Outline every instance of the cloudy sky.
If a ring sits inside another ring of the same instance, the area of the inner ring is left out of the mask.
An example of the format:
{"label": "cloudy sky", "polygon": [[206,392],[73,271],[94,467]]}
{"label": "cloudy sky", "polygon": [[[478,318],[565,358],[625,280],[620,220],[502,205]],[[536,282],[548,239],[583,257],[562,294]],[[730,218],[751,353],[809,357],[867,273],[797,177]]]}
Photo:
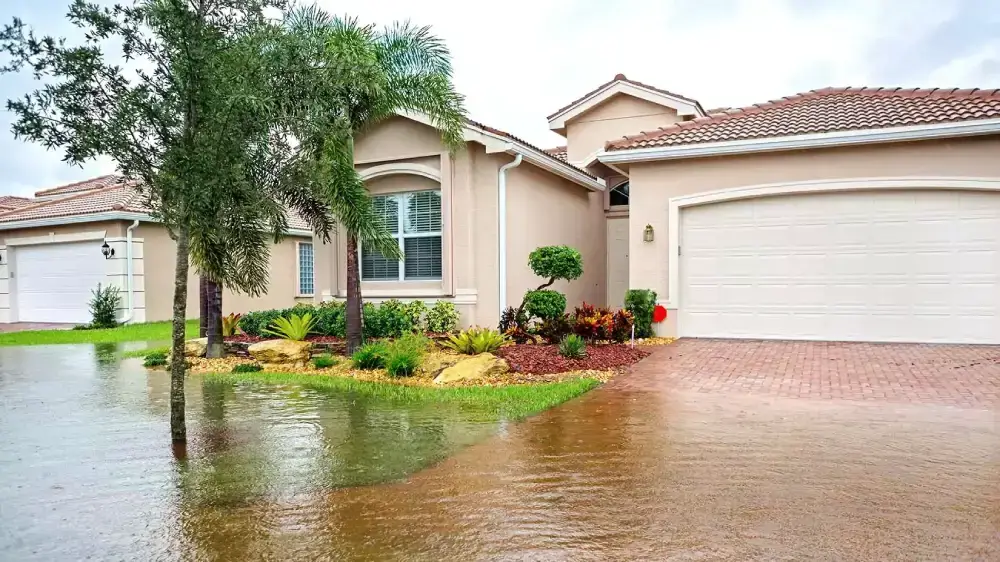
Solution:
{"label": "cloudy sky", "polygon": [[[454,56],[457,88],[466,95],[470,117],[520,136],[543,147],[561,144],[561,137],[547,130],[545,116],[620,72],[633,79],[700,100],[704,107],[742,106],[824,86],[859,85],[969,87],[1000,88],[1000,9],[995,0],[624,0],[615,3],[593,0],[507,0],[500,2],[381,0],[352,1],[320,0],[330,12],[356,15],[363,21],[383,24],[406,19],[431,26],[446,40]],[[9,113],[0,114],[0,194],[22,194],[115,170],[113,162],[96,162],[81,169],[62,164],[61,155],[12,139]],[[45,33],[65,34],[69,29],[63,16],[68,0],[0,1],[2,19],[17,15]],[[28,76],[0,77],[0,99],[15,98],[34,87]]]}

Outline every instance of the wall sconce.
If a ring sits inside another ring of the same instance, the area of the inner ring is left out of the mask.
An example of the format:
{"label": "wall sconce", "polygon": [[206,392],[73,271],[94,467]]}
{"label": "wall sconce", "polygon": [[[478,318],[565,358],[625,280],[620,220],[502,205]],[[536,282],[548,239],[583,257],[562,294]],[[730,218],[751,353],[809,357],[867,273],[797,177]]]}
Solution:
{"label": "wall sconce", "polygon": [[643,242],[652,242],[654,239],[654,230],[651,225],[647,224],[644,229],[643,234]]}
{"label": "wall sconce", "polygon": [[101,251],[103,255],[107,260],[114,256],[115,253],[113,247],[112,249],[106,241],[105,241],[101,247]]}

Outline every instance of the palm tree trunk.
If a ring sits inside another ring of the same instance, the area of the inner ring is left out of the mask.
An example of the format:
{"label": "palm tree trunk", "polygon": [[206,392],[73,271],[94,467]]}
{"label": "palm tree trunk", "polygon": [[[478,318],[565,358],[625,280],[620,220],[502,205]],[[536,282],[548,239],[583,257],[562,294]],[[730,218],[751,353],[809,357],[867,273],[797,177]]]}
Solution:
{"label": "palm tree trunk", "polygon": [[210,280],[206,280],[207,294],[207,308],[208,312],[207,329],[207,349],[206,356],[209,358],[218,358],[223,356],[222,319],[222,287],[220,283]]}
{"label": "palm tree trunk", "polygon": [[208,295],[207,280],[204,276],[199,276],[199,338],[203,338],[207,337],[208,313]]}
{"label": "palm tree trunk", "polygon": [[349,356],[362,344],[362,310],[358,253],[358,242],[355,233],[348,233],[347,241],[346,268],[347,285],[346,290],[346,320],[347,352]]}
{"label": "palm tree trunk", "polygon": [[172,326],[172,349],[170,371],[171,378],[170,391],[170,421],[171,437],[174,444],[186,443],[185,407],[184,387],[186,370],[184,351],[185,343],[185,323],[188,287],[189,251],[188,231],[182,227],[177,234],[177,246]]}

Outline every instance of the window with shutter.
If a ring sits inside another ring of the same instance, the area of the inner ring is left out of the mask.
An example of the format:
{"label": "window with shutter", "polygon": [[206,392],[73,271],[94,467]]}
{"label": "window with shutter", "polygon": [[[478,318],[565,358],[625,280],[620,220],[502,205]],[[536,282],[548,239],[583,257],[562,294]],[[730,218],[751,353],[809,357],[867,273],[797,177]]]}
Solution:
{"label": "window with shutter", "polygon": [[378,252],[362,245],[361,252],[361,272],[363,281],[375,281],[438,280],[442,278],[442,229],[441,196],[440,191],[421,191],[373,197],[373,205],[389,231],[397,239],[404,254],[402,262],[388,260]]}

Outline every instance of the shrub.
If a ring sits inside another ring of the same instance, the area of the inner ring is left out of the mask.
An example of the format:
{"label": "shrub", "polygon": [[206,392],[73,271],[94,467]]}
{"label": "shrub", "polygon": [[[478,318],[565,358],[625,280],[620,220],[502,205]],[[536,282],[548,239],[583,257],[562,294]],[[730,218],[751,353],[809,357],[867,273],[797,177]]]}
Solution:
{"label": "shrub", "polygon": [[570,281],[577,279],[583,274],[582,256],[576,249],[566,246],[547,246],[537,248],[529,254],[529,265],[535,274],[540,277],[550,279],[549,284],[558,279]]}
{"label": "shrub", "polygon": [[405,305],[397,299],[390,299],[378,305],[366,302],[363,306],[363,337],[367,339],[398,338],[413,331],[414,325]]}
{"label": "shrub", "polygon": [[495,330],[487,328],[480,328],[474,327],[463,331],[458,334],[449,336],[448,340],[441,343],[446,347],[463,354],[473,355],[483,353],[496,351],[508,341],[506,336]]}
{"label": "shrub", "polygon": [[363,345],[355,351],[351,358],[353,364],[356,368],[369,370],[383,368],[385,365],[385,359],[388,352],[387,346],[381,342],[372,342]]}
{"label": "shrub", "polygon": [[317,369],[324,369],[332,367],[336,365],[338,361],[329,354],[323,354],[325,355],[320,355],[312,359],[313,366]]}
{"label": "shrub", "polygon": [[163,351],[153,351],[145,356],[143,363],[143,366],[148,367],[155,367],[167,365],[167,352]]}
{"label": "shrub", "polygon": [[648,289],[631,289],[626,292],[625,299],[625,307],[631,314],[634,320],[636,337],[646,338],[654,335],[652,327],[653,313],[656,303],[656,292]]}
{"label": "shrub", "polygon": [[630,339],[633,325],[633,318],[631,313],[623,308],[614,312],[612,319],[612,330],[610,335],[610,339],[618,343],[624,342]]}
{"label": "shrub", "polygon": [[92,291],[93,297],[89,303],[90,312],[92,317],[90,328],[95,329],[108,328],[112,328],[118,325],[116,314],[118,308],[121,302],[120,292],[120,288],[110,285],[103,288],[99,283],[97,288]]}
{"label": "shrub", "polygon": [[611,340],[614,327],[614,315],[609,309],[601,307],[599,308],[584,302],[581,306],[575,308],[574,317],[574,325],[573,332],[588,341],[607,340]]}
{"label": "shrub", "polygon": [[525,343],[531,339],[531,335],[528,331],[528,317],[526,312],[519,308],[508,307],[503,311],[498,327],[500,332],[510,339],[519,344]]}
{"label": "shrub", "polygon": [[554,318],[546,319],[538,325],[537,333],[549,344],[557,344],[562,341],[565,336],[573,332],[573,322],[571,318],[568,314],[563,314]]}
{"label": "shrub", "polygon": [[246,335],[254,337],[262,337],[266,329],[274,323],[278,318],[287,317],[292,315],[292,309],[273,309],[246,313],[242,316],[239,322],[239,327]]}
{"label": "shrub", "polygon": [[524,298],[524,309],[527,313],[529,317],[536,317],[542,320],[560,317],[565,311],[567,304],[565,295],[559,292],[551,290],[536,290],[527,292]]}
{"label": "shrub", "polygon": [[82,324],[80,325],[76,325],[71,328],[71,330],[78,331],[95,329],[89,324]]}
{"label": "shrub", "polygon": [[263,334],[273,335],[285,339],[295,341],[302,341],[313,331],[316,322],[311,313],[307,312],[300,316],[294,313],[290,318],[280,317],[275,319],[270,328],[263,330]]}
{"label": "shrub", "polygon": [[425,316],[428,311],[427,305],[422,300],[415,300],[406,304],[404,307],[405,312],[410,319],[412,325],[415,330],[422,331],[426,329],[426,323]]}
{"label": "shrub", "polygon": [[222,337],[229,337],[237,335],[239,328],[239,322],[242,315],[238,313],[231,313],[222,317]]}
{"label": "shrub", "polygon": [[316,320],[315,333],[326,336],[338,337],[342,338],[346,336],[346,307],[344,301],[329,301],[320,304],[315,310],[315,316]]}
{"label": "shrub", "polygon": [[427,331],[435,333],[441,333],[454,332],[458,327],[460,316],[454,304],[448,301],[443,301],[439,300],[426,312],[426,327]]}
{"label": "shrub", "polygon": [[258,363],[243,363],[235,365],[232,369],[231,373],[246,373],[259,372],[263,370],[263,367]]}
{"label": "shrub", "polygon": [[408,334],[389,345],[385,360],[385,368],[390,375],[396,377],[412,375],[421,363],[428,344],[427,338],[421,334]]}
{"label": "shrub", "polygon": [[568,359],[582,359],[586,358],[586,344],[583,338],[575,334],[569,334],[559,343],[559,354]]}

